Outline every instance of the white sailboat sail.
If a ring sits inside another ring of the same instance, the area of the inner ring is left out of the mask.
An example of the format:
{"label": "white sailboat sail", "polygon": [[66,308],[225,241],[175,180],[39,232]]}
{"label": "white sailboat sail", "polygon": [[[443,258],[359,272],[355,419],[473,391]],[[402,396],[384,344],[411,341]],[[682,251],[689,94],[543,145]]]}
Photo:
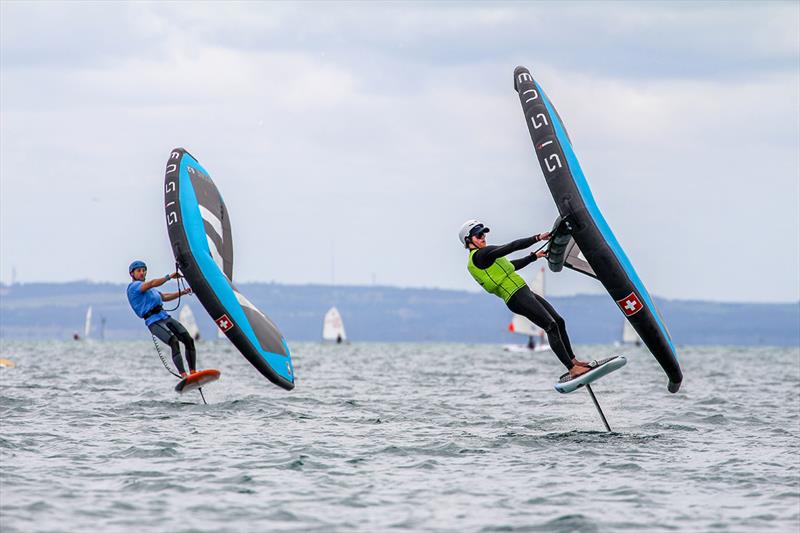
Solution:
{"label": "white sailboat sail", "polygon": [[538,336],[541,329],[539,328],[529,320],[527,318],[520,315],[514,314],[508,328],[511,333],[514,333],[527,336]]}
{"label": "white sailboat sail", "polygon": [[179,316],[179,321],[186,329],[191,336],[196,341],[200,339],[200,331],[193,313],[189,305],[187,304],[182,307]]}
{"label": "white sailboat sail", "polygon": [[86,313],[84,328],[84,339],[89,339],[92,323],[92,306],[89,306]]}
{"label": "white sailboat sail", "polygon": [[641,339],[628,320],[623,320],[623,324],[622,341],[623,344],[630,344],[641,345]]}
{"label": "white sailboat sail", "polygon": [[324,318],[323,327],[323,340],[328,341],[342,342],[346,340],[346,334],[341,315],[340,314],[336,307],[331,307],[327,312]]}
{"label": "white sailboat sail", "polygon": [[535,278],[531,286],[531,289],[533,293],[543,298],[545,294],[545,288],[544,267],[542,267],[537,273]]}

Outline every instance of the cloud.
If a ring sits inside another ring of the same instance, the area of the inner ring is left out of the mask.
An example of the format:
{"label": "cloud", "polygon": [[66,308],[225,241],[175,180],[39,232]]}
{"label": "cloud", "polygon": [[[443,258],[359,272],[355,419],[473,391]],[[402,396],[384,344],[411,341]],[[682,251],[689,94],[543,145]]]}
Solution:
{"label": "cloud", "polygon": [[7,3],[3,4],[2,42],[4,67],[39,65],[60,66],[106,65],[132,57],[162,58],[176,48],[187,50],[210,45],[238,51],[297,52],[328,56],[351,63],[378,64],[381,59],[427,66],[449,66],[506,60],[510,54],[586,74],[612,74],[622,78],[728,78],[795,69],[800,55],[797,25],[800,5],[789,2],[765,2],[724,5],[712,2],[639,4],[586,2],[488,3],[390,3],[372,4],[340,2],[270,3],[235,2],[217,3],[63,3],[59,2]]}
{"label": "cloud", "polygon": [[[516,64],[529,66],[560,111],[602,210],[653,292],[667,296],[724,299],[791,300],[800,297],[797,221],[800,129],[797,4],[696,4],[494,3],[488,4],[238,3],[24,4],[0,3],[0,277],[7,280],[14,264],[21,279],[117,279],[132,257],[148,257],[154,264],[172,264],[161,211],[163,168],[171,147],[185,146],[206,166],[221,188],[233,216],[238,276],[245,280],[329,282],[333,260],[338,282],[366,283],[374,272],[379,283],[472,288],[455,235],[462,220],[479,216],[492,225],[495,243],[548,229],[556,213],[537,164],[511,82]],[[749,263],[742,244],[754,242],[771,251],[770,277],[757,286],[740,287],[741,271]],[[554,293],[602,289],[566,274],[550,285]],[[778,231],[764,233],[765,219]],[[36,199],[34,216],[26,200]]]}

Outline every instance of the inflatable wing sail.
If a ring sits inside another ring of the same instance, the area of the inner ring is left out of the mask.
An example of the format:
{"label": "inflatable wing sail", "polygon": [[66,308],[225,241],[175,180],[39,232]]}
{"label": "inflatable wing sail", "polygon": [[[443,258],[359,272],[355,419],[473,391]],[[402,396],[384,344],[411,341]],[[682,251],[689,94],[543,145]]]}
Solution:
{"label": "inflatable wing sail", "polygon": [[166,167],[165,182],[165,205],[168,231],[174,255],[181,271],[200,302],[219,327],[247,360],[268,379],[275,384],[288,390],[294,389],[294,373],[289,349],[282,335],[274,323],[237,290],[233,283],[233,253],[230,220],[224,201],[213,181],[198,161],[182,148],[172,150]]}
{"label": "inflatable wing sail", "polygon": [[677,392],[683,378],[673,343],[652,299],[598,208],[557,111],[525,67],[517,67],[514,72],[515,88],[519,96],[527,124],[545,179],[557,206],[560,216],[552,236],[548,260],[551,270],[558,271],[564,265],[596,278],[602,283],[668,376],[670,392]]}

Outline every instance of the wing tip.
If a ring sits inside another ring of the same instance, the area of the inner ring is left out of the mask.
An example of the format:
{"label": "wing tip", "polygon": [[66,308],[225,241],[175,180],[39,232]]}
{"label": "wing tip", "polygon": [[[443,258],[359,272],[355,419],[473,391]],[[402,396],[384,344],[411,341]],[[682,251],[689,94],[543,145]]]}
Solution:
{"label": "wing tip", "polygon": [[526,73],[530,74],[529,70],[526,67],[522,66],[517,66],[514,70],[514,87],[515,91],[519,92],[518,77],[519,73],[524,72],[528,72]]}

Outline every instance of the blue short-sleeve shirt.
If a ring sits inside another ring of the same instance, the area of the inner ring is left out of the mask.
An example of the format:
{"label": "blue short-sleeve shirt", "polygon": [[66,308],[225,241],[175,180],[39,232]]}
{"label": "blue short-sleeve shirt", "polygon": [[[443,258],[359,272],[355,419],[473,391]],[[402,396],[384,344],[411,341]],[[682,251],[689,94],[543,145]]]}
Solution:
{"label": "blue short-sleeve shirt", "polygon": [[[162,298],[160,292],[153,288],[141,293],[140,288],[143,282],[139,281],[132,281],[127,288],[127,297],[132,308],[138,317],[141,318],[149,311],[155,307],[162,304]],[[145,319],[145,324],[148,326],[153,323],[170,317],[164,310]]]}

